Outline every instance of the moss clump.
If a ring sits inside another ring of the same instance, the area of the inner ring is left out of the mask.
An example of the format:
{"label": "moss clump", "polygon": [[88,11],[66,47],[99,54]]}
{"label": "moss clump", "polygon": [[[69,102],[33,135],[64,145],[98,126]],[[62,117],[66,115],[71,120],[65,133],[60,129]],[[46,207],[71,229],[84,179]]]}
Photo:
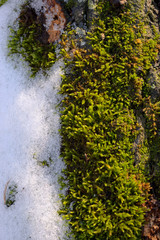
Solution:
{"label": "moss clump", "polygon": [[69,1],[65,4],[65,8],[67,11],[71,11],[73,7],[77,4],[75,0],[67,0]]}
{"label": "moss clump", "polygon": [[17,191],[17,185],[13,183],[9,185],[6,195],[6,199],[5,203],[7,207],[9,207],[15,203]]}
{"label": "moss clump", "polygon": [[0,7],[5,3],[9,0],[0,0]]}
{"label": "moss clump", "polygon": [[20,54],[24,59],[24,60],[28,62],[30,67],[31,67],[32,75],[30,76],[34,77],[39,70],[42,69],[44,73],[46,71],[45,70],[51,67],[56,60],[56,54],[55,52],[56,44],[50,43],[48,43],[48,34],[45,29],[43,25],[45,20],[44,16],[42,13],[38,16],[33,8],[32,8],[28,3],[24,5],[23,4],[21,12],[18,19],[18,29],[12,29],[11,27],[11,34],[8,46],[10,50],[9,55],[14,54]]}
{"label": "moss clump", "polygon": [[53,162],[52,158],[50,156],[48,160],[38,161],[38,165],[42,166],[43,167],[50,167]]}
{"label": "moss clump", "polygon": [[82,240],[116,240],[132,239],[139,240],[141,237],[141,228],[144,221],[144,217],[146,209],[143,206],[148,197],[150,186],[146,179],[145,174],[146,154],[145,141],[141,143],[142,152],[140,152],[143,159],[134,166],[135,154],[132,147],[139,133],[138,113],[143,114],[149,92],[147,77],[149,70],[156,58],[158,52],[157,49],[158,35],[153,39],[148,39],[145,35],[144,27],[141,19],[137,20],[138,16],[131,13],[129,6],[117,10],[112,8],[107,1],[100,0],[99,5],[99,19],[96,20],[96,25],[88,37],[89,45],[87,49],[78,48],[74,39],[72,31],[70,39],[64,36],[62,42],[64,48],[62,51],[64,58],[66,67],[61,86],[61,93],[65,95],[62,105],[64,109],[61,116],[62,126],[61,130],[62,140],[62,146],[61,153],[66,165],[62,177],[62,186],[69,185],[65,195],[61,196],[62,200],[63,206],[60,212],[68,220],[71,227],[71,232],[76,239]]}

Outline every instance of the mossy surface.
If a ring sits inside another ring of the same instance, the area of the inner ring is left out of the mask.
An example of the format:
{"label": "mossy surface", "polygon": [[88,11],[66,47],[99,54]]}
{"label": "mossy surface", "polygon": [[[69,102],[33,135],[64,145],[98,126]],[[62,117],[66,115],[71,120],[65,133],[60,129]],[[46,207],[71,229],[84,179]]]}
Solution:
{"label": "mossy surface", "polygon": [[77,2],[74,0],[69,0],[67,1],[69,2],[65,3],[65,8],[67,11],[71,11],[73,7],[77,5]]}
{"label": "mossy surface", "polygon": [[0,7],[5,3],[9,0],[0,0]]}
{"label": "mossy surface", "polygon": [[[158,114],[159,104],[150,102],[150,87],[147,77],[152,65],[156,60],[158,52],[158,41],[159,37],[155,30],[153,39],[147,38],[143,21],[139,15],[132,13],[129,4],[120,9],[115,9],[106,1],[101,0],[98,7],[99,15],[94,28],[88,35],[88,45],[87,49],[78,48],[73,31],[69,33],[70,37],[64,35],[62,41],[63,48],[62,52],[65,62],[65,74],[62,81],[61,93],[65,95],[62,105],[64,109],[61,116],[62,126],[61,130],[62,140],[62,146],[61,153],[66,165],[61,179],[63,187],[69,185],[65,195],[61,196],[63,205],[60,212],[68,220],[75,238],[86,240],[91,239],[102,240],[141,239],[141,228],[144,221],[145,209],[144,204],[148,197],[150,188],[146,167],[151,154],[151,139],[159,138],[154,113]],[[147,136],[134,151],[133,146],[140,133],[140,127],[138,121],[138,115],[142,115],[145,120],[144,124],[147,129]],[[135,165],[135,152],[139,147],[140,161]]]}
{"label": "mossy surface", "polygon": [[15,29],[11,28],[11,34],[8,46],[10,50],[9,55],[16,54],[20,54],[20,56],[22,56],[24,60],[28,62],[32,72],[31,76],[34,77],[39,70],[42,69],[44,73],[48,69],[55,63],[56,59],[56,54],[55,52],[56,44],[50,43],[48,43],[48,34],[46,31],[45,27],[43,25],[45,20],[43,14],[37,15],[34,9],[27,3],[22,6],[22,9],[18,19],[18,29]]}
{"label": "mossy surface", "polygon": [[13,183],[9,185],[8,188],[6,195],[6,202],[5,203],[7,207],[9,207],[13,205],[15,203],[16,199],[17,189],[17,185],[14,183]]}

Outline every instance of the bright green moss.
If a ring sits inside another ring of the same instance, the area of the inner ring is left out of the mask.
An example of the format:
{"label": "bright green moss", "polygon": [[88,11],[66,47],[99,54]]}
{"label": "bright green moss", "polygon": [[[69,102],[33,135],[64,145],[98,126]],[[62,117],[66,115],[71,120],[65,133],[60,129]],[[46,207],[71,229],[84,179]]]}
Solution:
{"label": "bright green moss", "polygon": [[24,5],[23,4],[22,9],[20,15],[18,19],[18,29],[15,29],[15,30],[11,28],[11,34],[8,46],[10,50],[9,54],[20,54],[20,56],[22,56],[24,60],[28,62],[30,67],[31,67],[32,77],[34,77],[39,70],[42,69],[44,73],[46,71],[45,70],[50,68],[54,63],[56,60],[56,55],[55,51],[56,45],[52,43],[48,43],[48,36],[46,31],[43,25],[43,15],[38,17],[36,14],[35,10],[31,8],[29,4],[28,3]]}
{"label": "bright green moss", "polygon": [[[100,14],[95,27],[92,32],[88,34],[88,44],[91,46],[87,49],[79,49],[76,45],[76,41],[71,41],[74,37],[72,32],[69,41],[71,44],[67,48],[62,50],[66,67],[66,71],[62,81],[61,93],[65,95],[62,106],[64,107],[61,118],[62,124],[61,132],[62,136],[62,145],[61,154],[66,164],[66,168],[63,172],[62,181],[63,186],[66,179],[69,186],[66,195],[62,196],[63,209],[59,212],[67,219],[72,227],[72,232],[76,239],[116,240],[133,239],[139,240],[141,237],[141,228],[144,221],[145,210],[142,204],[146,201],[150,187],[145,178],[144,171],[146,162],[150,153],[148,149],[149,143],[141,142],[140,161],[134,166],[135,156],[133,146],[140,132],[137,119],[138,113],[143,114],[147,99],[150,92],[147,77],[152,63],[156,60],[158,36],[153,39],[146,38],[142,18],[137,21],[138,17],[131,14],[129,6],[119,10],[114,9],[110,6],[108,1],[100,1],[99,8]],[[66,35],[62,41],[64,48]]]}

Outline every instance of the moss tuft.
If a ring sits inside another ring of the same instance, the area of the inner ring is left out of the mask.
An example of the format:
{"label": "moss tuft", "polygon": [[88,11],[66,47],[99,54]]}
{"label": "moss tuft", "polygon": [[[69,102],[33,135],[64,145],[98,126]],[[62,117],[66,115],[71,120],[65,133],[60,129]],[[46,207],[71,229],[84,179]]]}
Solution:
{"label": "moss tuft", "polygon": [[0,0],[0,7],[5,3],[9,0]]}
{"label": "moss tuft", "polygon": [[45,20],[44,16],[42,13],[38,16],[33,8],[27,3],[22,6],[22,9],[18,19],[18,29],[15,29],[11,28],[11,34],[8,46],[10,50],[8,55],[16,54],[20,54],[23,58],[24,60],[28,62],[30,67],[31,67],[32,77],[34,77],[39,70],[42,69],[45,74],[45,69],[48,69],[55,63],[56,59],[56,54],[55,52],[56,44],[50,43],[48,43],[48,34],[45,29],[43,25]]}
{"label": "moss tuft", "polygon": [[155,62],[158,53],[157,46],[159,36],[155,33],[153,40],[146,37],[143,21],[139,16],[132,13],[129,5],[123,8],[117,10],[110,6],[109,1],[99,1],[99,20],[97,19],[93,30],[88,35],[88,45],[86,49],[78,48],[78,42],[74,35],[74,31],[69,32],[67,37],[65,34],[62,39],[63,48],[62,53],[64,57],[65,65],[65,74],[63,77],[61,88],[61,93],[65,95],[62,104],[63,109],[61,118],[62,124],[61,132],[62,138],[62,146],[61,153],[67,168],[63,171],[62,180],[62,188],[67,182],[69,186],[62,200],[63,206],[60,212],[68,220],[72,228],[72,232],[76,239],[116,240],[133,239],[139,240],[141,237],[141,230],[145,214],[144,202],[148,199],[150,188],[145,170],[146,164],[150,155],[148,135],[136,148],[140,157],[139,162],[135,165],[135,153],[132,148],[137,138],[140,134],[140,130],[137,117],[140,113],[146,120],[145,125],[149,118],[148,126],[152,136],[157,135],[154,112],[157,106],[152,103],[147,103],[150,92],[149,83],[147,77],[153,62]]}

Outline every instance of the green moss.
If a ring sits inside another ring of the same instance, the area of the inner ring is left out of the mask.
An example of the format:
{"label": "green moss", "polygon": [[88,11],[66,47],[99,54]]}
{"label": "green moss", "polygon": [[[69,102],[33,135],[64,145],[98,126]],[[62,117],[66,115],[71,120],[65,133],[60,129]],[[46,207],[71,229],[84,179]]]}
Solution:
{"label": "green moss", "polygon": [[48,43],[48,36],[46,31],[43,25],[44,16],[43,15],[37,16],[35,10],[30,7],[28,3],[24,5],[23,4],[22,9],[20,15],[18,19],[18,29],[15,29],[11,28],[11,34],[8,46],[10,50],[9,55],[16,54],[20,54],[20,56],[22,56],[24,60],[28,62],[30,67],[31,67],[32,77],[34,77],[39,70],[42,69],[45,74],[45,69],[48,69],[53,65],[56,60],[56,54],[55,52],[56,44]]}
{"label": "green moss", "polygon": [[143,165],[144,167],[146,162],[147,164],[150,156],[149,145],[147,139],[145,139],[141,146],[140,145],[139,151],[141,162],[143,161]]}
{"label": "green moss", "polygon": [[51,158],[50,156],[48,160],[38,161],[38,164],[43,167],[50,167],[53,162],[53,160]]}
{"label": "green moss", "polygon": [[69,0],[67,1],[69,2],[65,3],[65,8],[67,11],[71,11],[73,7],[77,5],[77,2],[74,0]]}
{"label": "green moss", "polygon": [[6,199],[6,202],[5,203],[7,207],[9,207],[14,204],[16,199],[14,198],[16,198],[17,190],[17,185],[15,184],[11,184],[8,188]]}
{"label": "green moss", "polygon": [[5,3],[8,1],[6,0],[0,0],[0,7]]}
{"label": "green moss", "polygon": [[71,37],[63,36],[62,43],[64,47],[62,51],[65,63],[65,74],[63,77],[61,88],[61,93],[65,95],[62,105],[64,109],[61,116],[62,126],[61,130],[62,140],[61,156],[63,157],[66,167],[62,176],[62,186],[68,183],[68,188],[65,195],[62,198],[63,207],[60,212],[68,220],[72,228],[72,232],[76,239],[116,240],[133,239],[139,240],[141,237],[141,228],[144,221],[145,210],[143,204],[147,199],[150,188],[144,173],[146,162],[150,153],[148,139],[141,143],[139,154],[141,155],[140,162],[134,167],[134,157],[133,145],[140,132],[137,120],[137,113],[143,114],[150,92],[147,77],[153,62],[156,61],[158,37],[156,34],[154,39],[149,39],[145,37],[145,31],[143,21],[138,15],[131,14],[130,7],[127,6],[122,9],[115,9],[110,6],[108,1],[99,1],[99,10],[100,14],[92,31],[88,36],[88,44],[87,49],[78,48],[73,32],[68,33]]}

